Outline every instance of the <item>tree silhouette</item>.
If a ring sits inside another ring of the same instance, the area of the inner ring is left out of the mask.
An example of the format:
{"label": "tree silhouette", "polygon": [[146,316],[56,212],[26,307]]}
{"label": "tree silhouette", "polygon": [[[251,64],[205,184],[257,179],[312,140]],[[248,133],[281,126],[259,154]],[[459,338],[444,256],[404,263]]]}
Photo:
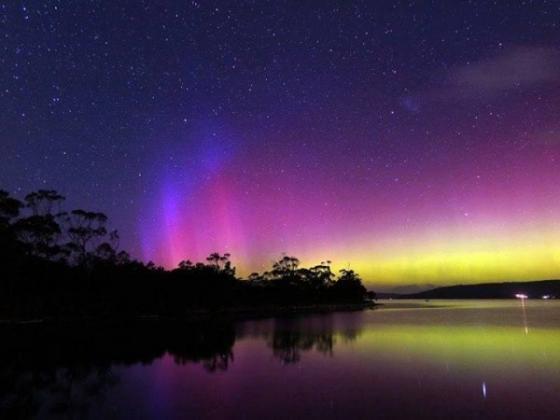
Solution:
{"label": "tree silhouette", "polygon": [[289,282],[298,281],[298,269],[300,262],[296,257],[284,255],[281,259],[273,263],[271,274],[275,280],[281,280]]}
{"label": "tree silhouette", "polygon": [[[124,250],[119,250],[119,236],[117,231],[108,231],[108,219],[106,214],[79,209],[68,212],[61,210],[65,198],[54,190],[41,190],[28,194],[23,203],[0,189],[0,316],[4,319],[34,317],[119,317],[153,316],[186,317],[204,311],[268,310],[274,308],[339,303],[363,303],[368,295],[359,278],[352,270],[342,270],[338,279],[334,279],[329,260],[308,268],[301,267],[298,258],[285,254],[264,273],[252,273],[246,282],[238,278],[229,253],[212,252],[204,262],[181,261],[176,269],[167,270],[151,262],[145,263],[135,260]],[[216,359],[212,363],[218,368],[225,359]]]}
{"label": "tree silhouette", "polygon": [[309,269],[310,273],[310,279],[313,287],[318,288],[325,286],[330,286],[333,282],[335,275],[331,270],[330,264],[332,262],[328,260]]}
{"label": "tree silhouette", "polygon": [[23,207],[23,203],[16,199],[11,197],[9,193],[3,190],[0,190],[0,228],[6,228],[11,221],[13,219],[19,216],[21,208]]}
{"label": "tree silhouette", "polygon": [[343,299],[349,300],[353,300],[359,297],[363,298],[367,295],[367,291],[363,285],[361,280],[359,276],[352,270],[348,269],[340,269],[340,274],[338,278],[333,287],[333,289],[337,296]]}
{"label": "tree silhouette", "polygon": [[106,225],[107,217],[105,214],[97,212],[91,212],[78,209],[65,214],[61,216],[67,226],[66,231],[70,241],[67,245],[70,250],[74,252],[78,263],[84,263],[87,258],[88,252],[92,251],[92,249],[107,233]]}
{"label": "tree silhouette", "polygon": [[25,196],[25,200],[27,207],[31,209],[33,215],[40,215],[53,214],[53,208],[58,206],[58,210],[60,210],[59,206],[66,198],[54,190],[39,190],[29,194]]}
{"label": "tree silhouette", "polygon": [[61,249],[57,244],[61,231],[60,227],[53,216],[49,214],[39,215],[32,215],[32,216],[20,219],[14,224],[14,230],[17,236],[26,246],[30,254],[49,259],[61,253]]}
{"label": "tree silhouette", "polygon": [[[28,253],[32,255],[47,259],[51,259],[63,256],[63,249],[59,246],[58,241],[62,232],[57,220],[57,215],[53,213],[54,208],[59,206],[62,201],[64,201],[64,197],[53,190],[39,190],[25,196],[25,207],[31,211],[30,216],[20,218],[13,223],[13,231],[18,238],[25,246]],[[19,216],[19,212],[14,217]]]}
{"label": "tree silhouette", "polygon": [[211,254],[205,259],[209,262],[210,266],[214,268],[218,272],[222,272],[229,275],[234,275],[236,270],[232,267],[230,259],[229,259],[231,255],[228,253],[222,254],[215,252]]}

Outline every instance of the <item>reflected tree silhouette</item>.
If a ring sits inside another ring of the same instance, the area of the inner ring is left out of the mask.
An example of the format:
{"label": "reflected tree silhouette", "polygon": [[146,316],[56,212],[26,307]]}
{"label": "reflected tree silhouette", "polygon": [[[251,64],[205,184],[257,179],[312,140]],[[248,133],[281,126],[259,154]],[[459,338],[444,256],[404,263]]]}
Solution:
{"label": "reflected tree silhouette", "polygon": [[233,323],[225,322],[214,323],[210,322],[204,325],[190,324],[179,324],[163,325],[159,323],[142,323],[112,327],[91,326],[91,328],[61,328],[44,326],[1,329],[5,345],[0,348],[0,418],[34,418],[43,413],[65,418],[85,418],[93,405],[101,402],[114,385],[120,383],[113,367],[140,364],[149,364],[169,353],[177,364],[198,363],[208,372],[225,371],[233,360],[232,350],[235,340],[235,331]]}
{"label": "reflected tree silhouette", "polygon": [[[293,364],[300,361],[302,352],[316,351],[325,355],[332,356],[333,354],[337,336],[341,336],[346,341],[351,341],[356,339],[359,334],[359,330],[345,329],[337,330],[335,335],[335,329],[332,323],[332,318],[329,314],[317,318],[309,317],[302,317],[276,320],[272,334],[267,338],[268,346],[272,348],[274,356],[281,360],[284,364]],[[320,321],[318,324],[312,321]]]}
{"label": "reflected tree silhouette", "polygon": [[294,364],[300,361],[303,353],[313,351],[332,356],[337,339],[353,340],[360,334],[357,329],[335,328],[330,315],[274,319],[271,324],[262,323],[266,328],[257,328],[257,334],[252,334],[230,321],[208,321],[204,324],[148,321],[108,326],[95,325],[75,327],[61,327],[44,325],[0,328],[4,344],[0,348],[0,418],[36,418],[45,414],[65,418],[86,418],[93,407],[103,402],[108,393],[120,382],[114,368],[141,364],[148,365],[166,355],[171,356],[176,364],[183,365],[191,363],[200,366],[209,373],[226,371],[234,361],[233,349],[236,341],[249,335],[261,338],[272,351],[273,356],[285,364]]}
{"label": "reflected tree silhouette", "polygon": [[308,351],[314,349],[321,353],[332,355],[333,349],[335,342],[332,332],[315,333],[308,331],[307,332],[290,330],[276,330],[273,334],[269,344],[273,351],[274,356],[280,359],[283,363],[290,364],[299,362],[301,358],[301,352]]}
{"label": "reflected tree silhouette", "polygon": [[109,389],[118,383],[118,379],[111,368],[106,366],[93,366],[80,365],[62,367],[50,366],[46,367],[22,368],[15,366],[8,367],[2,366],[0,376],[3,386],[0,392],[0,418],[15,418],[20,419],[36,417],[41,411],[58,417],[69,418],[86,418],[92,405],[100,403]]}
{"label": "reflected tree silhouette", "polygon": [[200,363],[208,372],[225,371],[234,360],[232,349],[235,342],[235,330],[232,324],[222,324],[212,326],[197,334],[191,334],[188,340],[175,340],[167,351],[173,356],[175,363],[183,365],[189,363]]}
{"label": "reflected tree silhouette", "polygon": [[68,418],[85,418],[92,404],[97,403],[104,399],[105,395],[111,387],[118,383],[118,379],[110,367],[78,366],[58,369],[50,380],[49,392],[51,401],[49,411],[56,414],[64,414]]}

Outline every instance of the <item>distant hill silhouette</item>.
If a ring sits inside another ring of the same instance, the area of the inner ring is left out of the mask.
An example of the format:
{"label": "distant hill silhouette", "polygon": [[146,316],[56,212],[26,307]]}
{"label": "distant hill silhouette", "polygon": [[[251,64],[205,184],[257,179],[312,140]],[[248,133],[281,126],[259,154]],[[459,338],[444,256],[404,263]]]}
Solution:
{"label": "distant hill silhouette", "polygon": [[515,298],[515,294],[522,294],[526,295],[530,298],[541,298],[545,295],[560,298],[560,280],[544,280],[542,281],[516,282],[492,283],[485,283],[470,285],[459,285],[436,288],[419,293],[398,295],[398,298],[427,299],[502,299]]}

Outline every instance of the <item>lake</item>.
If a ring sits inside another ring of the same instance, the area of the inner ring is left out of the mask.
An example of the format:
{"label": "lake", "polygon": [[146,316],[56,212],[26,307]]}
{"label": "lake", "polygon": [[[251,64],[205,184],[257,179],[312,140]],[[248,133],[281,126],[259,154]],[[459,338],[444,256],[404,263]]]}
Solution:
{"label": "lake", "polygon": [[109,329],[45,330],[40,327],[30,327],[28,332],[8,331],[0,353],[0,413],[1,417],[30,418],[224,419],[373,418],[505,418],[558,418],[560,414],[560,301],[417,301],[383,301],[383,306],[370,310],[229,323],[213,322],[200,326],[122,326]]}

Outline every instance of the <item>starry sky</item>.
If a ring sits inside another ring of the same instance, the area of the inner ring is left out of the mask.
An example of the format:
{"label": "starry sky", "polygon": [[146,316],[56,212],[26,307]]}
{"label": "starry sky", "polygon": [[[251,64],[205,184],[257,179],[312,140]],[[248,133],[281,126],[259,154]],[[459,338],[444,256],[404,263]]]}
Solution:
{"label": "starry sky", "polygon": [[67,206],[106,212],[121,235],[121,243],[134,257],[173,268],[181,259],[201,260],[212,251],[230,252],[240,275],[262,270],[284,252],[298,256],[307,265],[330,259],[336,268],[354,268],[370,286],[383,290],[496,280],[560,278],[560,3],[553,1],[214,1],[10,1],[0,2],[0,187],[18,196],[40,188],[55,188],[67,197]]}

